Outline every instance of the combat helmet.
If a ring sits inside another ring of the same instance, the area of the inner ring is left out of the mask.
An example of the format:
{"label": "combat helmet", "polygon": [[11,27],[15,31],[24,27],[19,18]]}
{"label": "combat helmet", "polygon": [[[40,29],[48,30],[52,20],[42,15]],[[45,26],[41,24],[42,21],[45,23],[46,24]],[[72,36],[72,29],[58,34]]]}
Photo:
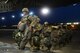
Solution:
{"label": "combat helmet", "polygon": [[47,23],[49,22],[44,22],[45,25],[49,24]]}
{"label": "combat helmet", "polygon": [[23,7],[22,12],[29,12],[28,8],[24,8]]}

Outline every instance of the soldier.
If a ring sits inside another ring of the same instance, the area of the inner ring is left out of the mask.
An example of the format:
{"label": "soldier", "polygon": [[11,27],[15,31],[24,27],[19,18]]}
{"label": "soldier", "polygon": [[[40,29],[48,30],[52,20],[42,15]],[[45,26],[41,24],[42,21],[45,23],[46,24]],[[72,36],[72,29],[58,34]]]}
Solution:
{"label": "soldier", "polygon": [[51,38],[52,44],[52,49],[56,48],[57,44],[58,46],[59,40],[59,33],[58,26],[52,26]]}
{"label": "soldier", "polygon": [[59,47],[66,45],[65,44],[66,33],[65,29],[61,24],[59,27]]}
{"label": "soldier", "polygon": [[18,29],[21,31],[23,31],[25,27],[26,23],[26,21],[29,15],[28,16],[29,10],[27,8],[23,8],[22,11],[24,15],[20,22],[18,24]]}
{"label": "soldier", "polygon": [[25,49],[25,46],[30,39],[31,37],[31,29],[30,24],[32,20],[33,17],[31,16],[29,16],[29,12],[28,8],[23,8],[22,11],[24,15],[20,22],[19,21],[18,27],[20,31],[24,31],[24,36],[20,44],[20,48],[18,48],[22,50]]}
{"label": "soldier", "polygon": [[48,22],[44,22],[44,25],[42,27],[41,37],[43,40],[44,36],[44,32],[45,34],[48,30],[47,31],[48,27]]}
{"label": "soldier", "polygon": [[65,30],[66,30],[66,37],[65,35],[66,39],[65,37],[66,41],[65,41],[67,45],[69,42],[70,44],[72,37],[72,30],[67,28],[67,26]]}
{"label": "soldier", "polygon": [[20,43],[23,37],[23,32],[22,34],[19,30],[15,30],[13,33],[13,37],[16,42],[18,45],[19,47],[20,45]]}
{"label": "soldier", "polygon": [[42,32],[43,30],[43,33],[46,33],[48,30],[49,29],[48,22],[44,22],[43,28]]}
{"label": "soldier", "polygon": [[[15,31],[16,32],[15,35],[16,44],[17,42],[19,47],[20,47],[20,43],[23,37],[23,34],[25,29],[26,23],[26,19],[23,18],[28,16],[27,13],[24,13],[29,11],[27,10],[29,9],[25,8],[21,11],[26,11],[22,13],[24,14],[24,16],[20,21],[17,26],[18,29],[17,32]],[[24,20],[23,21],[23,19],[24,19]]]}
{"label": "soldier", "polygon": [[31,24],[29,25],[32,26],[33,32],[32,30],[33,33],[32,38],[32,42],[31,43],[33,44],[32,48],[33,46],[33,50],[35,46],[37,50],[38,48],[39,50],[40,42],[40,31],[42,27],[40,23],[39,24],[40,20],[38,17],[39,16],[34,16],[34,18]]}
{"label": "soldier", "polygon": [[32,42],[30,43],[34,44],[32,46],[33,51],[35,49],[37,49],[39,50],[40,44],[40,34],[38,30],[34,29],[33,35],[32,38]]}
{"label": "soldier", "polygon": [[48,50],[50,50],[52,45],[51,42],[51,35],[50,37],[51,32],[49,27],[48,22],[45,22],[43,26],[42,33],[42,38],[41,43],[42,45],[41,46],[43,50],[45,46],[46,47],[47,47]]}

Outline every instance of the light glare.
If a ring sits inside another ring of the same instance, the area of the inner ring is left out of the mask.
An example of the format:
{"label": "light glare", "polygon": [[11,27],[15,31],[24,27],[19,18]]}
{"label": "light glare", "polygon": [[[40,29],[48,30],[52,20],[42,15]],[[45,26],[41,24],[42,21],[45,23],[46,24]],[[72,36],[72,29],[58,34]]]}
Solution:
{"label": "light glare", "polygon": [[24,16],[23,12],[21,15],[22,16]]}
{"label": "light glare", "polygon": [[46,15],[50,13],[50,9],[46,7],[44,8],[42,8],[41,11],[42,14]]}
{"label": "light glare", "polygon": [[78,4],[76,3],[74,4],[72,5],[75,6]]}
{"label": "light glare", "polygon": [[12,14],[12,18],[15,18],[14,14],[13,16]]}
{"label": "light glare", "polygon": [[67,23],[67,25],[71,25],[73,23]]}
{"label": "light glare", "polygon": [[77,25],[79,24],[79,22],[75,22],[72,24]]}
{"label": "light glare", "polygon": [[35,13],[31,12],[30,11],[29,15],[33,15]]}
{"label": "light glare", "polygon": [[0,18],[3,20],[5,20],[5,17]]}

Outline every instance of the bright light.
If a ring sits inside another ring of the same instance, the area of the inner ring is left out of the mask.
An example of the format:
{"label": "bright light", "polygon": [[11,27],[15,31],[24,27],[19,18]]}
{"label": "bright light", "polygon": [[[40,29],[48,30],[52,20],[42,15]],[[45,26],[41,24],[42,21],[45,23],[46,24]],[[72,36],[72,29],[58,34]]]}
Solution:
{"label": "bright light", "polygon": [[31,12],[30,11],[29,15],[33,15],[35,13]]}
{"label": "bright light", "polygon": [[41,9],[41,13],[45,15],[49,14],[50,13],[50,9],[46,7],[45,7]]}
{"label": "bright light", "polygon": [[24,16],[23,12],[21,15],[22,16]]}
{"label": "bright light", "polygon": [[63,23],[59,23],[62,25],[63,25]]}
{"label": "bright light", "polygon": [[72,5],[75,6],[78,4],[76,3],[74,4]]}
{"label": "bright light", "polygon": [[12,14],[12,18],[15,18],[14,14],[13,16]]}
{"label": "bright light", "polygon": [[77,25],[79,24],[79,22],[75,22],[72,24]]}
{"label": "bright light", "polygon": [[3,20],[5,20],[5,17],[0,18]]}
{"label": "bright light", "polygon": [[66,23],[67,25],[71,25],[73,23]]}

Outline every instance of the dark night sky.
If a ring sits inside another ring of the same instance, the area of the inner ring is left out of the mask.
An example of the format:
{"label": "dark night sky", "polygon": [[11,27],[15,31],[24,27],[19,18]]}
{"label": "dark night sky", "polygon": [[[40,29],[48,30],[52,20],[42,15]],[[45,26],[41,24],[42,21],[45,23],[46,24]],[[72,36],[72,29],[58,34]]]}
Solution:
{"label": "dark night sky", "polygon": [[[55,8],[51,8],[51,11],[49,15],[45,16],[41,15],[40,13],[40,9],[38,8],[30,8],[30,12],[31,11],[35,12],[33,13],[36,14],[40,17],[41,21],[42,24],[44,21],[48,21],[50,23],[65,22],[69,22],[80,21],[80,4],[78,4],[74,6],[72,5],[71,5],[64,7]],[[13,25],[18,23],[21,18],[20,13],[21,15],[21,10],[15,10],[17,11],[3,13],[0,13],[0,17],[3,17],[4,15],[5,19],[6,20],[1,20],[0,18],[0,26],[3,25]],[[15,18],[13,19],[12,20],[11,15],[15,15]]]}
{"label": "dark night sky", "polygon": [[73,6],[72,5],[65,7],[61,7],[54,10],[55,12],[54,11],[54,15],[53,17],[52,15],[50,20],[52,20],[54,22],[67,22],[80,21],[80,4],[77,4],[79,5]]}
{"label": "dark night sky", "polygon": [[47,16],[39,15],[42,17],[39,17],[43,20],[41,21],[46,21],[46,20],[50,23],[65,22],[69,22],[80,21],[80,4],[78,4],[74,6],[72,5],[70,5],[65,7],[53,8],[51,9],[51,13]]}

